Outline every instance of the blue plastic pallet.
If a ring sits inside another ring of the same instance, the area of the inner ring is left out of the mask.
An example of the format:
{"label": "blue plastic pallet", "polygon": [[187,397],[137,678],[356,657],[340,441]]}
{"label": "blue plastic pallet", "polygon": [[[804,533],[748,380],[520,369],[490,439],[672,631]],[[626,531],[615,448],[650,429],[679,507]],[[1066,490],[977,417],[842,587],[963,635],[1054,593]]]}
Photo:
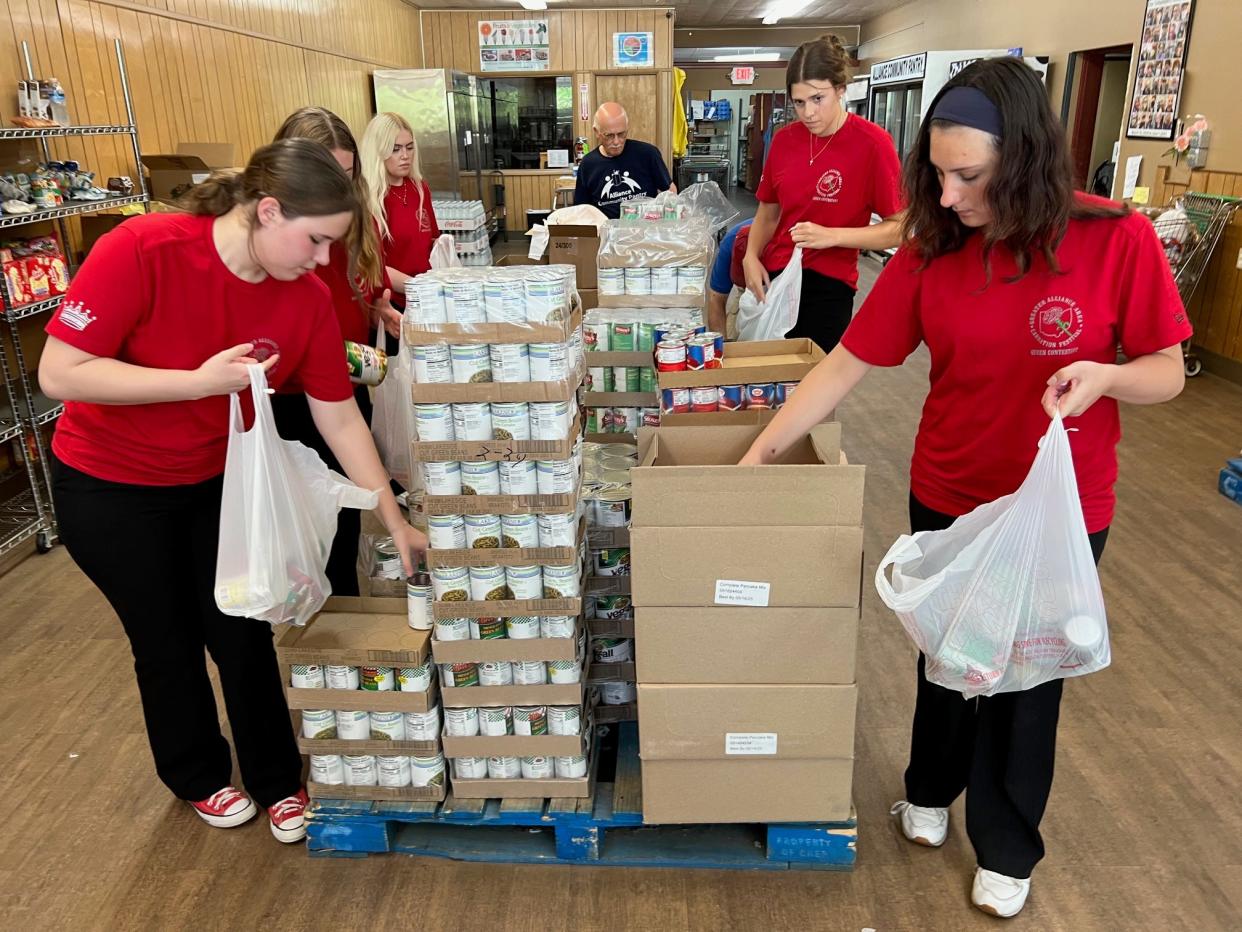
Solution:
{"label": "blue plastic pallet", "polygon": [[313,857],[358,857],[388,852],[492,863],[550,863],[611,866],[765,870],[850,870],[854,866],[857,834],[856,819],[838,823],[644,826],[642,822],[637,726],[631,722],[619,724],[615,780],[594,783],[592,796],[584,799],[554,799],[458,800],[450,793],[443,803],[318,800],[309,809],[308,850]]}
{"label": "blue plastic pallet", "polygon": [[1242,459],[1230,459],[1226,467],[1219,473],[1218,489],[1222,495],[1242,505]]}

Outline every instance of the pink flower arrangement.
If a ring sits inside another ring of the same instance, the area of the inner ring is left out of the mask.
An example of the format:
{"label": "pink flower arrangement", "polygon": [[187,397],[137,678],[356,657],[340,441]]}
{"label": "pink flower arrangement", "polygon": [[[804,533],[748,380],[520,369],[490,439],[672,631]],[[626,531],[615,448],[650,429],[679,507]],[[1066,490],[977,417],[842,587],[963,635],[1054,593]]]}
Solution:
{"label": "pink flower arrangement", "polygon": [[1188,120],[1184,125],[1183,132],[1175,139],[1172,147],[1163,154],[1172,156],[1175,165],[1179,163],[1181,157],[1190,147],[1192,139],[1195,135],[1208,128],[1208,121],[1200,114],[1196,114],[1192,121]]}

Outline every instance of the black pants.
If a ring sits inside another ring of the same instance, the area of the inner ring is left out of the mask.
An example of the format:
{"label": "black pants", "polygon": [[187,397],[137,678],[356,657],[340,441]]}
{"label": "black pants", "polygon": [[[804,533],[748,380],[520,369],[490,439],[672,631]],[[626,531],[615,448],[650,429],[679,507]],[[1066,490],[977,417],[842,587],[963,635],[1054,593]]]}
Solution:
{"label": "black pants", "polygon": [[[343,508],[338,513],[336,534],[333,540],[325,572],[335,596],[356,596],[360,594],[356,567],[361,526],[361,511],[351,508]],[[316,451],[330,468],[344,474],[342,467],[320,434],[313,420],[306,396],[302,393],[271,395],[273,413],[279,434],[283,439],[297,441]],[[354,397],[367,423],[371,423],[372,405],[367,386],[355,386]]]}
{"label": "black pants", "polygon": [[61,538],[72,558],[111,603],[129,639],[151,748],[159,777],[178,798],[201,801],[231,782],[232,763],[228,744],[223,736],[203,650],[208,651],[217,667],[243,783],[258,804],[266,807],[299,791],[302,767],[281,685],[269,623],[224,615],[215,608],[214,588],[222,478],[193,485],[165,487],[139,486],[102,481],[52,459],[53,485]]}
{"label": "black pants", "polygon": [[855,290],[842,281],[805,268],[802,273],[802,287],[797,325],[787,334],[787,338],[810,338],[826,353],[831,351],[839,342],[852,318]]}
{"label": "black pants", "polygon": [[[1053,781],[1056,734],[1063,683],[1059,678],[1027,690],[968,699],[959,693],[929,682],[925,676],[925,658],[921,653],[918,659],[918,688],[912,732],[910,761],[905,777],[907,800],[917,806],[946,808],[966,790],[966,824],[979,866],[1014,878],[1028,878],[1045,851],[1039,828]],[[911,532],[945,529],[956,519],[928,508],[910,494]],[[1108,529],[1089,535],[1093,556],[1098,564],[1108,535]]]}

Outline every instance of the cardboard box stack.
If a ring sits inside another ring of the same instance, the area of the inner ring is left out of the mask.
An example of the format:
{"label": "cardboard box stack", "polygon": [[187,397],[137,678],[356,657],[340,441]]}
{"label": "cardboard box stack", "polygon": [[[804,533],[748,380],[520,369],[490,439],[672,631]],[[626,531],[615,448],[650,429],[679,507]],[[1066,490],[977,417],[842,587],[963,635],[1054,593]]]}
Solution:
{"label": "cardboard box stack", "polygon": [[167,203],[174,203],[192,187],[204,180],[214,171],[220,169],[240,170],[237,165],[236,146],[232,143],[183,143],[178,144],[176,153],[166,154],[145,154],[140,158],[148,173],[148,189],[153,199]]}
{"label": "cardboard box stack", "polygon": [[841,464],[839,424],[819,425],[777,465],[744,468],[735,465],[761,430],[760,426],[661,427],[640,438],[642,465],[633,471],[632,553],[644,819],[648,823],[837,821],[850,817],[855,715],[855,646],[860,612],[864,467]]}
{"label": "cardboard box stack", "polygon": [[574,266],[578,290],[584,310],[590,310],[598,305],[597,265],[597,256],[600,245],[600,231],[596,226],[589,224],[548,224],[549,239],[548,252],[549,262],[556,264],[566,264]]}
{"label": "cardboard box stack", "polygon": [[585,702],[586,639],[582,624],[582,575],[585,527],[580,517],[582,421],[574,401],[583,376],[580,309],[572,307],[573,267],[555,265],[435,272],[416,277],[407,290],[405,337],[412,358],[415,437],[410,455],[425,484],[423,502],[431,548],[426,555],[434,597],[432,653],[439,670],[444,709],[444,745],[455,795],[460,798],[529,797],[585,797],[589,792],[590,709]]}
{"label": "cardboard box stack", "polygon": [[410,629],[404,599],[330,598],[323,609],[306,627],[287,627],[281,632],[276,649],[299,748],[309,759],[308,794],[313,798],[346,798],[380,800],[443,800],[446,791],[445,762],[440,745],[437,679],[430,659],[429,632]]}

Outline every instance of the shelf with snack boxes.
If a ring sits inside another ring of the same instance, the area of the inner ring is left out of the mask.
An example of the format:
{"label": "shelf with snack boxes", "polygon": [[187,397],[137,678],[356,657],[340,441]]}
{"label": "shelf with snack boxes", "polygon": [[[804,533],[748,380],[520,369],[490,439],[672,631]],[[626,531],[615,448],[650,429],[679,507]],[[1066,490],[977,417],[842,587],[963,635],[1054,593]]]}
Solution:
{"label": "shelf with snack boxes", "polygon": [[308,793],[314,798],[345,798],[379,800],[443,800],[446,791],[445,766],[440,744],[438,678],[432,661],[430,632],[411,629],[405,599],[331,598],[306,627],[288,627],[277,640],[276,649],[300,752],[309,758]]}

